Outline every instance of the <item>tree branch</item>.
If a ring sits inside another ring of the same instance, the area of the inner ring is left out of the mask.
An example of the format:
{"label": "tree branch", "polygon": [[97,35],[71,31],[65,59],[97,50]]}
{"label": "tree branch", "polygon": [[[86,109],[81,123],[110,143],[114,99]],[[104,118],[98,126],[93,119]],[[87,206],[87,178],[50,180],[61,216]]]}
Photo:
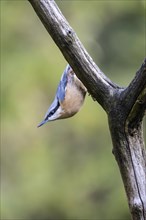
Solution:
{"label": "tree branch", "polygon": [[70,26],[64,17],[56,4],[53,0],[50,1],[46,0],[29,0],[29,1],[49,33],[61,51],[63,55],[67,61],[71,66],[78,77],[83,83],[92,97],[98,101],[106,111],[108,111],[107,107],[115,91],[119,87],[108,79],[94,62],[85,49],[74,31]]}
{"label": "tree branch", "polygon": [[141,122],[143,118],[145,110],[146,110],[146,58],[138,71],[137,72],[135,77],[126,89],[124,90],[122,95],[123,103],[126,103],[126,106],[128,117],[129,126],[133,127],[138,125],[139,123],[137,122]]}
{"label": "tree branch", "polygon": [[137,73],[135,77],[127,88],[123,89],[112,82],[105,76],[89,55],[81,43],[73,29],[70,26],[53,0],[28,0],[31,4],[47,30],[57,45],[65,58],[72,67],[74,71],[85,86],[94,99],[96,99],[99,103],[106,111],[108,115],[110,129],[114,150],[114,154],[118,163],[128,200],[131,213],[134,220],[146,220],[146,189],[145,191],[146,183],[146,156],[142,132],[142,121],[146,107],[146,59]]}

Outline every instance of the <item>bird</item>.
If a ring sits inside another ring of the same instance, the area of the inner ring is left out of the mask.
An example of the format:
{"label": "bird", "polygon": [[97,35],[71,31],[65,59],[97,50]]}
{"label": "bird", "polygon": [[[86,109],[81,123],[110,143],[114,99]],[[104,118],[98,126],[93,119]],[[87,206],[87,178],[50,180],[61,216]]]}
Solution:
{"label": "bird", "polygon": [[71,117],[77,113],[80,109],[84,102],[84,101],[87,91],[86,87],[83,84],[77,77],[70,65],[68,64],[65,69],[61,77],[61,79],[58,86],[54,100],[47,111],[43,120],[38,126],[39,127],[40,127],[50,121],[58,120],[59,119],[63,119]]}

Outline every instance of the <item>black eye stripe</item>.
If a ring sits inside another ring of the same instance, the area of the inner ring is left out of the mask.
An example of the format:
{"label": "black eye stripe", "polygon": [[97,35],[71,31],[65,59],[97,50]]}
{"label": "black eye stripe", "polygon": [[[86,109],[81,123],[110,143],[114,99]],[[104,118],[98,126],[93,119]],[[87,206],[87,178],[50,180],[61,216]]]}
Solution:
{"label": "black eye stripe", "polygon": [[55,110],[54,108],[49,114],[48,118],[49,117],[52,116],[54,114]]}
{"label": "black eye stripe", "polygon": [[46,120],[54,114],[57,110],[60,104],[58,103],[60,102],[58,102],[55,108],[51,110],[45,119]]}

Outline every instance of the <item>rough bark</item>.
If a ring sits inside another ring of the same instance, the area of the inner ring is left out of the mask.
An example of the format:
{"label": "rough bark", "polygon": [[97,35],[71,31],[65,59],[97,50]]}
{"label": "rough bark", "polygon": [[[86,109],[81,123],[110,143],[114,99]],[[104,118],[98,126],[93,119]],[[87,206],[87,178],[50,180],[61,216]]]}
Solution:
{"label": "rough bark", "polygon": [[72,67],[77,76],[84,84],[91,95],[103,108],[107,113],[109,121],[109,126],[113,143],[113,152],[117,161],[123,181],[128,201],[131,214],[133,220],[146,220],[146,155],[144,145],[144,140],[142,130],[142,122],[146,109],[146,58],[132,81],[127,88],[122,88],[110,81],[94,62],[85,49],[74,31],[70,26],[53,0],[28,0],[31,4],[37,14],[67,61]]}

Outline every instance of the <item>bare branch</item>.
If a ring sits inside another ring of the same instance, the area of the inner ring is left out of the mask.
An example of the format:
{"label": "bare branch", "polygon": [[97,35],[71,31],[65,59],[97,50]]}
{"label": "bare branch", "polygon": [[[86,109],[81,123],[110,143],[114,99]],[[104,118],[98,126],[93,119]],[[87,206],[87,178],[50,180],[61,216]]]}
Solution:
{"label": "bare branch", "polygon": [[136,127],[139,121],[140,122],[142,119],[144,115],[144,113],[146,109],[146,58],[138,71],[137,72],[135,77],[129,85],[123,92],[122,96],[123,102],[125,102],[128,115],[129,124],[130,126],[130,123],[133,128],[135,123]]}
{"label": "bare branch", "polygon": [[129,132],[132,134],[130,131],[130,130],[132,131],[133,129],[138,127],[142,120],[146,112],[146,88],[144,88],[144,89],[139,96],[138,96],[136,101],[131,110],[128,118],[128,122]]}
{"label": "bare branch", "polygon": [[83,83],[92,97],[98,101],[107,112],[107,107],[114,93],[115,89],[120,88],[112,82],[105,76],[99,68],[94,62],[85,49],[74,31],[70,26],[64,17],[56,4],[53,0],[50,1],[46,0],[29,0],[34,9],[44,25],[51,36],[61,51],[63,55],[67,61],[72,67],[74,71]]}
{"label": "bare branch", "polygon": [[142,121],[146,107],[146,59],[145,61],[128,87],[124,89],[119,87],[112,82],[104,75],[89,55],[81,43],[73,29],[70,26],[53,0],[28,0],[31,4],[44,25],[51,36],[61,51],[65,58],[72,67],[74,71],[82,82],[83,82],[89,93],[98,101],[108,114],[109,124],[114,150],[114,154],[118,163],[125,188],[131,213],[134,220],[146,220],[146,194],[145,190],[146,180],[146,172],[145,174],[146,166],[146,157],[142,132]]}

